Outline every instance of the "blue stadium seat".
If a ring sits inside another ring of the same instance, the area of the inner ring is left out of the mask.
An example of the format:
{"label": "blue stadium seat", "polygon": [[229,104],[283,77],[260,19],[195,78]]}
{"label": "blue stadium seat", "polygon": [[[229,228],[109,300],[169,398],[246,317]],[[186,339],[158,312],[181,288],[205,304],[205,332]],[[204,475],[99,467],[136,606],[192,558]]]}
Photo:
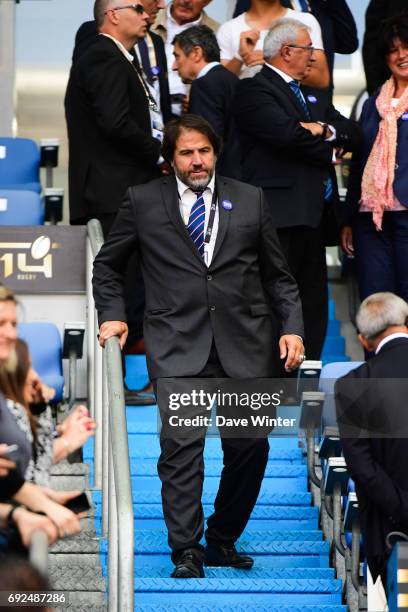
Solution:
{"label": "blue stadium seat", "polygon": [[0,190],[0,226],[16,226],[20,225],[29,226],[36,226],[44,224],[44,208],[42,200],[39,194],[32,191]]}
{"label": "blue stadium seat", "polygon": [[31,323],[21,323],[18,327],[18,333],[21,338],[26,341],[29,347],[34,368],[37,372],[44,383],[56,390],[56,395],[54,399],[57,402],[62,400],[64,381],[62,370],[62,351],[60,334],[56,326],[50,323],[36,322]]}
{"label": "blue stadium seat", "polygon": [[40,193],[41,188],[39,176],[40,152],[35,142],[29,139],[21,138],[0,138],[0,189],[19,190],[23,189]]}
{"label": "blue stadium seat", "polygon": [[359,366],[364,362],[351,361],[347,362],[339,362],[329,363],[323,366],[319,381],[319,390],[326,394],[323,410],[322,427],[332,427],[337,425],[334,395],[334,385],[336,380]]}

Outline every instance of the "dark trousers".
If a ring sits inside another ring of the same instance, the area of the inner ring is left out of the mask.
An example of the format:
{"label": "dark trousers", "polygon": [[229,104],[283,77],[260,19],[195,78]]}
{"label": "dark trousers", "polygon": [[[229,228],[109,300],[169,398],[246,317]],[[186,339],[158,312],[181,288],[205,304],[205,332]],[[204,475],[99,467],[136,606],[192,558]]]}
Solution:
{"label": "dark trousers", "polygon": [[321,228],[313,228],[305,226],[297,226],[277,229],[279,240],[290,270],[298,285],[302,306],[305,334],[305,353],[308,359],[316,360],[320,359],[326,334],[328,317],[328,298],[326,256],[324,239]]}
{"label": "dark trousers", "polygon": [[355,251],[357,275],[361,301],[373,293],[387,291],[395,293],[408,302],[408,211],[398,211],[396,212],[385,212],[383,219],[382,231],[377,231],[373,222],[371,213],[359,213],[356,217],[353,227],[353,240]]}
{"label": "dark trousers", "polygon": [[[161,453],[158,463],[158,471],[162,484],[162,499],[164,516],[168,531],[169,544],[172,550],[172,559],[175,563],[180,552],[193,547],[201,556],[204,552],[200,542],[204,532],[204,515],[201,501],[204,477],[204,465],[203,454],[205,443],[205,438],[201,431],[196,438],[160,439]],[[257,439],[221,439],[223,452],[223,467],[218,491],[214,504],[214,513],[207,519],[206,542],[214,544],[233,544],[243,532],[257,500],[268,459],[269,444],[267,438]],[[196,378],[228,378],[220,363],[214,345],[208,361]]]}

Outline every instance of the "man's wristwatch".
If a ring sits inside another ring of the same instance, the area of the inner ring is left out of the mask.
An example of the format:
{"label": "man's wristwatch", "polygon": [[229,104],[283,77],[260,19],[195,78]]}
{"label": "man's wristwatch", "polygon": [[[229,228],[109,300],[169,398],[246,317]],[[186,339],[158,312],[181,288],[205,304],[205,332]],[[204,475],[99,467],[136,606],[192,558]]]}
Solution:
{"label": "man's wristwatch", "polygon": [[330,137],[331,133],[331,132],[330,128],[328,124],[324,122],[318,121],[317,123],[322,126],[323,130],[321,137],[323,141]]}

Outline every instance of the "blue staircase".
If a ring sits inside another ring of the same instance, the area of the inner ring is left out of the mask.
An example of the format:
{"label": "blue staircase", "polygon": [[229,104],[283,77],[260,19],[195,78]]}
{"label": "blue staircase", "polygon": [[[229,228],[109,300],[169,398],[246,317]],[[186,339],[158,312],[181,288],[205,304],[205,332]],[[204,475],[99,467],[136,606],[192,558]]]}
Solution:
{"label": "blue staircase", "polygon": [[[258,502],[246,530],[237,545],[238,550],[255,556],[255,564],[251,571],[235,570],[231,568],[205,568],[206,577],[202,579],[177,580],[169,578],[172,568],[161,506],[160,485],[156,470],[156,464],[160,452],[157,431],[157,408],[128,407],[127,412],[135,520],[135,609],[139,612],[241,612],[249,610],[275,612],[346,612],[347,607],[342,604],[342,583],[335,578],[333,569],[329,567],[329,549],[318,527],[318,509],[311,506],[311,496],[308,491],[306,466],[297,438],[272,438],[268,465]],[[205,515],[210,516],[223,462],[219,439],[210,438],[206,441],[205,456],[206,475],[204,485],[203,502]],[[331,303],[329,327],[323,361],[346,360],[339,322],[335,320],[334,305]],[[140,388],[147,382],[147,375],[144,356],[128,356],[127,361],[127,383],[130,388]],[[101,503],[100,493],[94,492],[96,527],[100,535]],[[101,541],[102,567],[107,571],[107,542]],[[84,454],[91,460],[92,448],[88,444]]]}

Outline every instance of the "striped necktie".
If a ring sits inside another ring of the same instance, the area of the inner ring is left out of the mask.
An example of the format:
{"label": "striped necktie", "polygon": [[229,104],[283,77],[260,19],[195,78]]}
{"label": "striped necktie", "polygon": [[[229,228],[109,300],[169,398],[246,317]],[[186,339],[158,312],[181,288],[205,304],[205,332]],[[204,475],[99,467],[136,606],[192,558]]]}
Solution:
{"label": "striped necktie", "polygon": [[307,0],[298,0],[299,2],[300,7],[303,13],[304,12],[310,12],[310,8],[309,4]]}
{"label": "striped necktie", "polygon": [[205,206],[203,192],[194,192],[197,197],[196,201],[192,207],[189,217],[187,229],[201,256],[204,257],[204,242]]}
{"label": "striped necktie", "polygon": [[291,88],[303,109],[306,116],[311,121],[311,117],[309,109],[306,103],[300,88],[299,84],[294,80],[293,80],[289,82],[290,89]]}
{"label": "striped necktie", "polygon": [[[310,112],[305,101],[302,93],[298,84],[295,80],[289,81],[289,85],[296,96],[303,109],[308,120],[310,121],[312,120]],[[332,197],[333,193],[333,183],[331,178],[329,177],[327,181],[324,197],[325,201],[330,201]]]}

